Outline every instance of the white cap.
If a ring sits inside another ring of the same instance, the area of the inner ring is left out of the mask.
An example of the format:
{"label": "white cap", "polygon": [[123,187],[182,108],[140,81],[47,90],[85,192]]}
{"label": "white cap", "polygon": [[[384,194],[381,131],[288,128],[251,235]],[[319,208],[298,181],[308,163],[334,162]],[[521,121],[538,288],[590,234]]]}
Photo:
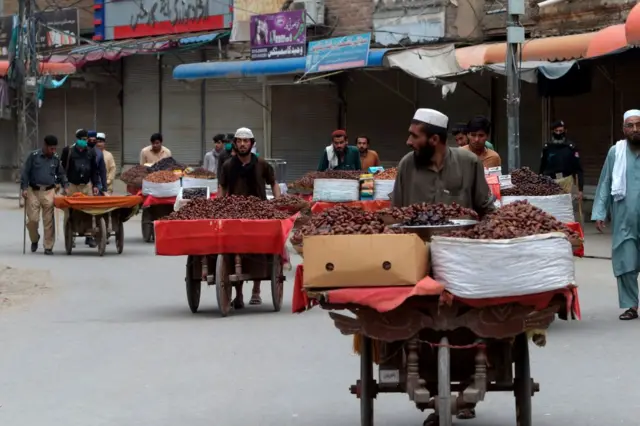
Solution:
{"label": "white cap", "polygon": [[250,139],[254,138],[254,136],[252,132],[249,128],[244,127],[237,129],[237,130],[234,137],[236,138],[245,139]]}
{"label": "white cap", "polygon": [[624,115],[624,121],[632,117],[640,117],[640,110],[636,109],[634,109],[627,111]]}
{"label": "white cap", "polygon": [[103,133],[99,132],[98,134],[97,132],[96,138],[99,139],[106,140],[106,136],[105,133]]}
{"label": "white cap", "polygon": [[432,109],[420,108],[415,113],[413,119],[424,123],[443,128],[447,130],[449,118],[442,113],[436,110]]}

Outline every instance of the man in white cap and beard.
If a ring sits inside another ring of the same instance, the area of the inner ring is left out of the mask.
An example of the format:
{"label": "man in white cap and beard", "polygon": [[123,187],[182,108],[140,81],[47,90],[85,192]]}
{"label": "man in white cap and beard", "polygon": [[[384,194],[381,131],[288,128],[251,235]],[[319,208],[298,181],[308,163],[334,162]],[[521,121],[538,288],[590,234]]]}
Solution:
{"label": "man in white cap and beard", "polygon": [[[252,152],[256,142],[252,131],[247,128],[239,128],[234,135],[233,144],[236,155],[225,161],[221,169],[218,182],[220,189],[219,196],[235,195],[244,196],[254,196],[263,200],[267,200],[266,185],[270,185],[274,198],[280,197],[281,193],[275,177],[275,172],[272,166]],[[257,269],[268,264],[264,255],[245,256],[243,258],[243,270],[246,263],[247,267],[245,272],[257,276],[268,276],[265,272],[252,273],[250,269]],[[234,309],[244,309],[244,303],[241,283],[236,286],[236,297],[232,302]],[[250,305],[260,305],[262,302],[260,294],[260,281],[256,280],[253,287],[252,296],[250,300]],[[226,259],[228,267],[232,266],[231,259]]]}
{"label": "man in white cap and beard", "polygon": [[399,208],[417,203],[441,203],[450,204],[454,202],[464,207],[475,209],[481,216],[494,209],[494,200],[485,179],[483,164],[476,155],[466,150],[448,147],[446,143],[447,137],[448,117],[437,110],[421,108],[417,110],[409,128],[409,137],[406,143],[413,150],[400,161],[391,203]]}
{"label": "man in white cap and beard", "polygon": [[609,149],[599,180],[593,205],[592,218],[596,223],[598,231],[603,232],[607,215],[611,214],[612,228],[612,261],[613,271],[617,281],[619,300],[619,307],[627,310],[619,316],[619,320],[633,320],[638,318],[638,274],[640,270],[640,125],[640,110],[630,110],[624,114],[623,130],[625,137]]}

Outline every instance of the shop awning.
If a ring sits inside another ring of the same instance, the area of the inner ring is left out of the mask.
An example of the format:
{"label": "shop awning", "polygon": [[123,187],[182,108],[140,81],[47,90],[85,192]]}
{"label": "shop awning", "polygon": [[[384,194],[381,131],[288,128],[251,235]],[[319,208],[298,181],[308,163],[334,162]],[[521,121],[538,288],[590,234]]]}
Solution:
{"label": "shop awning", "polygon": [[400,69],[416,78],[425,80],[456,75],[467,72],[458,62],[455,48],[453,44],[443,46],[425,47],[403,50],[396,53],[391,53],[387,55],[386,60],[390,68]]}
{"label": "shop awning", "polygon": [[459,48],[455,51],[458,64],[464,69],[469,69],[482,66],[486,65],[485,58],[488,48],[495,44],[480,44],[476,45]]}
{"label": "shop awning", "polygon": [[[218,78],[235,78],[252,77],[269,75],[303,74],[305,71],[306,57],[279,59],[259,61],[219,61],[185,64],[180,65],[174,68],[173,75],[174,79],[187,80]],[[369,51],[368,67],[382,67],[386,54],[391,49],[373,49]]]}
{"label": "shop awning", "polygon": [[[590,32],[581,34],[566,36],[542,38],[528,40],[523,44],[522,51],[522,61],[564,61],[584,58],[591,41],[595,36],[597,32]],[[485,62],[488,64],[494,64],[506,62],[506,54],[507,46],[505,42],[488,46],[485,56]]]}
{"label": "shop awning", "polygon": [[[529,83],[537,83],[538,79],[538,74],[541,73],[547,78],[553,80],[561,78],[565,75],[576,65],[577,61],[575,59],[570,61],[553,62],[545,61],[523,61],[520,66],[520,79]],[[486,66],[489,70],[502,75],[506,75],[506,66],[503,62],[498,64],[491,64]]]}
{"label": "shop awning", "polygon": [[[76,73],[76,68],[73,64],[63,63],[49,63],[41,62],[39,65],[39,73],[43,75],[68,75]],[[10,65],[9,61],[0,61],[0,76],[4,76],[7,75]]]}
{"label": "shop awning", "polygon": [[620,24],[605,28],[597,32],[591,40],[588,47],[585,57],[590,58],[606,55],[615,52],[617,52],[628,47],[627,38],[625,30],[625,24]]}
{"label": "shop awning", "polygon": [[625,26],[625,31],[627,40],[629,45],[634,46],[640,45],[640,2],[631,10],[627,18]]}

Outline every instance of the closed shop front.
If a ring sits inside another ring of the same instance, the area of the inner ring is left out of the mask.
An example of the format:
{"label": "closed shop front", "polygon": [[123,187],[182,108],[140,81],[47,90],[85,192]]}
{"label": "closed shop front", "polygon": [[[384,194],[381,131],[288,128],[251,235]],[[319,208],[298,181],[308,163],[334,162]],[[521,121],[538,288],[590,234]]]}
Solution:
{"label": "closed shop front", "polygon": [[201,52],[187,52],[163,55],[162,60],[162,120],[161,125],[165,146],[171,150],[175,159],[181,163],[192,165],[202,164],[204,154],[203,150],[202,129],[202,84],[196,81],[188,83],[174,79],[172,74],[175,66],[186,63],[202,62]]}
{"label": "closed shop front", "polygon": [[67,84],[61,88],[45,90],[43,102],[38,115],[39,126],[38,131],[38,139],[42,139],[47,135],[53,135],[58,138],[60,151],[67,143],[74,143],[73,135],[68,135],[66,127],[67,120],[66,101],[66,96],[67,90],[65,86],[69,84],[67,81]]}
{"label": "closed shop front", "polygon": [[140,150],[148,145],[152,134],[160,131],[160,82],[158,62],[154,55],[141,55],[124,58],[123,116],[123,147],[125,164],[139,164]]}
{"label": "closed shop front", "polygon": [[271,87],[271,157],[277,159],[283,159],[287,161],[287,181],[293,181],[308,172],[317,170],[324,148],[331,143],[331,133],[338,127],[339,104],[337,86],[328,84],[316,85],[279,85]]}
{"label": "closed shop front", "polygon": [[255,136],[259,152],[264,152],[265,133],[264,129],[263,86],[255,79],[208,79],[205,83],[206,87],[205,126],[205,150],[210,150],[213,146],[212,137],[217,134],[233,133],[240,127],[250,128]]}

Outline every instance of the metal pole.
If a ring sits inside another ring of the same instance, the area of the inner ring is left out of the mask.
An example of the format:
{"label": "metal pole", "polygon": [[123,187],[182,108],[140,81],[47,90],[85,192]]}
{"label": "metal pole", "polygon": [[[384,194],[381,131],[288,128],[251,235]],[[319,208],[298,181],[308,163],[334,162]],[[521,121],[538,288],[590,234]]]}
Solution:
{"label": "metal pole", "polygon": [[506,60],[507,92],[506,96],[507,106],[508,146],[508,167],[510,171],[520,167],[520,102],[519,55],[520,46],[524,41],[524,29],[519,22],[519,17],[525,13],[525,9],[524,0],[508,0],[507,13],[507,43]]}

